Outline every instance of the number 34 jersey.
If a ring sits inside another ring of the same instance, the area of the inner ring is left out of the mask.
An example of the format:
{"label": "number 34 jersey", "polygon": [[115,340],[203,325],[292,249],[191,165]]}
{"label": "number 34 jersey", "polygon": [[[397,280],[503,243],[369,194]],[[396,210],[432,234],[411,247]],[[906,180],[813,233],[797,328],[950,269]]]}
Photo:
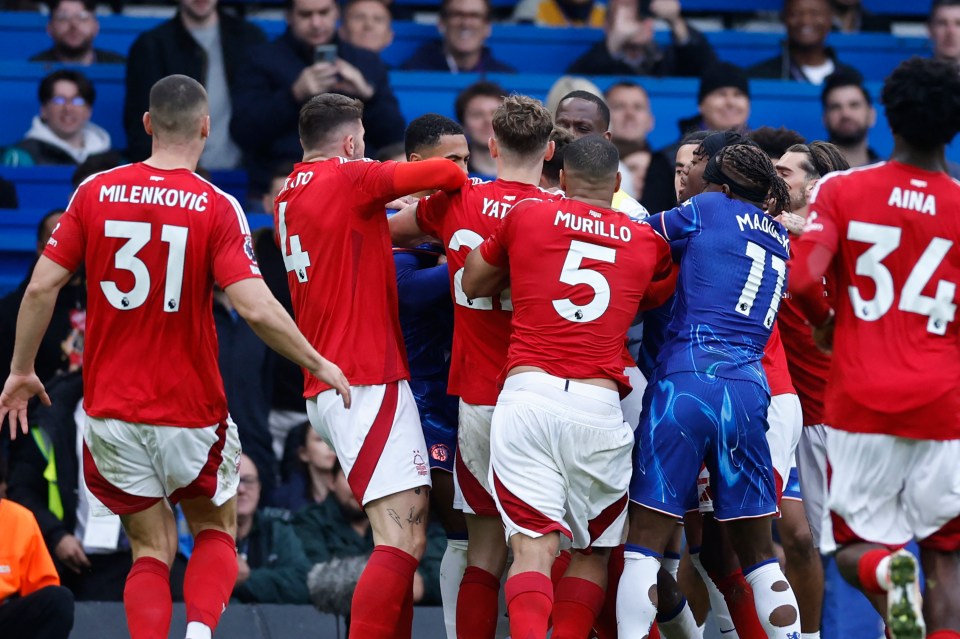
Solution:
{"label": "number 34 jersey", "polygon": [[786,283],[789,242],[786,230],[757,207],[717,192],[696,195],[679,207],[650,217],[646,221],[675,246],[681,260],[674,314],[667,332],[673,337],[663,346],[658,359],[656,376],[660,377],[679,372],[695,372],[731,379],[751,381],[768,388],[761,361],[774,324]]}
{"label": "number 34 jersey", "polygon": [[88,415],[145,424],[191,427],[211,426],[226,418],[227,406],[218,365],[218,345],[211,308],[214,281],[225,288],[245,278],[260,277],[245,214],[235,199],[186,169],[163,170],[135,163],[95,175],[81,184],[49,240],[43,255],[72,272],[85,265],[88,297],[84,355],[84,406]]}
{"label": "number 34 jersey", "polygon": [[459,396],[469,404],[494,406],[499,394],[497,378],[506,362],[510,336],[510,326],[513,307],[508,289],[498,296],[468,300],[463,292],[461,283],[466,256],[495,231],[514,206],[526,198],[552,199],[556,196],[533,185],[503,180],[484,182],[474,179],[458,191],[451,194],[440,192],[423,199],[418,203],[417,222],[421,230],[440,239],[444,244],[448,261],[454,307],[454,332],[448,393]]}
{"label": "number 34 jersey", "polygon": [[835,255],[828,277],[832,277],[836,316],[833,360],[826,395],[826,424],[849,431],[879,433],[924,439],[960,439],[960,354],[956,316],[956,295],[960,274],[960,185],[945,174],[928,172],[897,162],[888,162],[831,175],[820,182],[813,196],[811,212],[801,241],[823,245]]}

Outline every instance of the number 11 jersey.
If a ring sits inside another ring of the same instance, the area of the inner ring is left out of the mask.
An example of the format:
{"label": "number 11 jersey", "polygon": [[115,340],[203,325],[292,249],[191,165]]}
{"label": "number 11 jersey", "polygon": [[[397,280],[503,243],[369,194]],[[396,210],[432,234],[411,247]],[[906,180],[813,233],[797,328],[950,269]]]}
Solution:
{"label": "number 11 jersey", "polygon": [[695,196],[677,208],[652,216],[646,220],[654,229],[676,245],[680,260],[680,269],[674,313],[668,332],[672,337],[663,347],[658,359],[657,376],[661,377],[680,372],[696,372],[718,377],[755,382],[770,390],[760,361],[773,328],[786,282],[789,241],[786,230],[757,207],[716,191]]}
{"label": "number 11 jersey", "polygon": [[832,278],[836,319],[833,360],[825,398],[825,422],[832,427],[854,432],[880,433],[920,439],[959,439],[960,433],[960,333],[956,319],[956,291],[960,276],[960,185],[944,173],[934,173],[893,161],[831,175],[823,179],[815,190],[802,242],[818,243],[833,252]]}
{"label": "number 11 jersey", "polygon": [[204,427],[220,423],[228,414],[218,362],[218,344],[212,312],[213,282],[225,288],[243,279],[260,277],[246,217],[236,200],[187,169],[161,170],[142,163],[117,168],[91,177],[79,187],[48,242],[44,255],[72,272],[85,265],[88,295],[84,356],[84,408],[90,416],[154,425]]}

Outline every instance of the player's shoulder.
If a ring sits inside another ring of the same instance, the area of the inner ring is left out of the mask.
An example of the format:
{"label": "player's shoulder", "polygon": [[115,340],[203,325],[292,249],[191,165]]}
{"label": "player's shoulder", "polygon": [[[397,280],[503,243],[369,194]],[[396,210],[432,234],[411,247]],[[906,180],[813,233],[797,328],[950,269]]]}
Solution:
{"label": "player's shoulder", "polygon": [[194,173],[193,178],[198,181],[200,185],[208,189],[211,194],[210,200],[214,208],[225,211],[229,215],[236,216],[239,227],[241,232],[247,235],[251,233],[246,215],[240,202],[231,194],[221,189],[211,182],[201,176]]}
{"label": "player's shoulder", "polygon": [[885,182],[891,167],[887,161],[881,161],[876,163],[858,167],[852,167],[846,170],[830,172],[820,178],[815,185],[810,197],[810,205],[815,204],[818,198],[822,199],[824,195],[831,195],[841,193],[857,199],[862,189],[872,189],[875,182],[880,181]]}
{"label": "player's shoulder", "polygon": [[84,179],[78,186],[74,193],[98,188],[103,183],[113,182],[128,179],[131,173],[135,173],[137,165],[132,163],[115,167],[102,171],[93,174]]}

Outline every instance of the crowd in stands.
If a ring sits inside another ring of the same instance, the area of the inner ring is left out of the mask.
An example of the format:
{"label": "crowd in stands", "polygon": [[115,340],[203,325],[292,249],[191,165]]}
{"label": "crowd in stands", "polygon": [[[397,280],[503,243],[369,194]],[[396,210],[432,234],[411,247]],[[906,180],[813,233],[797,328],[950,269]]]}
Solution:
{"label": "crowd in stands", "polygon": [[[21,139],[4,140],[0,162],[4,167],[71,166],[82,176],[149,156],[150,142],[143,125],[150,87],[163,76],[184,73],[207,87],[212,125],[200,166],[203,171],[245,168],[249,178],[250,208],[271,211],[273,199],[301,152],[297,129],[299,108],[316,93],[337,92],[362,99],[367,157],[403,158],[404,117],[381,53],[393,42],[392,16],[400,11],[385,0],[285,0],[283,34],[270,40],[261,28],[216,0],[180,0],[175,16],[140,34],[127,52],[99,49],[96,0],[51,0],[47,3],[49,47],[22,59],[54,66],[37,87],[38,112]],[[600,39],[557,76],[623,76],[602,93],[605,107],[584,100],[586,115],[568,112],[568,128],[610,133],[625,169],[625,190],[653,212],[675,206],[675,157],[683,135],[706,130],[749,132],[782,151],[803,139],[751,120],[751,79],[777,79],[820,86],[824,128],[852,167],[880,160],[868,137],[878,117],[860,71],[847,64],[825,42],[832,32],[890,32],[890,19],[870,13],[858,0],[784,0],[779,17],[785,32],[781,53],[746,69],[719,59],[707,38],[684,14],[679,0],[522,0],[513,12],[513,21],[557,28],[601,27]],[[265,347],[222,295],[214,307],[220,349],[220,364],[232,417],[239,424],[243,447],[238,505],[240,569],[234,596],[243,602],[314,603],[332,612],[346,613],[333,598],[318,601],[315,593],[353,587],[345,575],[358,577],[373,546],[371,527],[350,491],[332,451],[306,423],[300,370]],[[82,474],[82,364],[86,295],[82,272],[62,291],[36,365],[54,403],[31,412],[31,437],[18,438],[7,452],[9,471],[6,497],[0,489],[0,528],[19,532],[0,536],[0,559],[30,536],[43,539],[22,552],[37,560],[25,574],[0,572],[0,602],[18,592],[19,607],[44,610],[54,638],[72,623],[72,600],[122,600],[123,576],[130,568],[132,554],[116,518],[92,517]],[[437,8],[437,37],[423,44],[398,68],[443,73],[514,73],[515,61],[498,59],[488,45],[496,17],[489,0],[442,0]],[[499,75],[502,85],[485,78],[464,88],[452,106],[469,143],[469,173],[489,179],[497,170],[489,150],[493,114],[512,87]],[[637,76],[699,78],[696,113],[678,113],[675,143],[653,149],[647,139],[654,128],[675,125],[654,119],[650,96]],[[125,63],[124,148],[117,148],[107,131],[91,122],[98,91],[84,67]],[[927,22],[934,57],[960,60],[960,0],[936,0]],[[284,261],[269,229],[255,237],[255,251],[271,292],[290,310]],[[446,535],[436,524],[418,576],[416,602],[439,603],[437,576]],[[0,379],[11,361],[17,310],[30,273],[21,286],[0,300]],[[17,199],[13,184],[0,177],[0,209],[31,205]],[[63,209],[45,216],[36,235],[39,255]],[[669,43],[660,45],[653,36],[657,25],[669,30]],[[0,628],[11,608],[0,604]]]}

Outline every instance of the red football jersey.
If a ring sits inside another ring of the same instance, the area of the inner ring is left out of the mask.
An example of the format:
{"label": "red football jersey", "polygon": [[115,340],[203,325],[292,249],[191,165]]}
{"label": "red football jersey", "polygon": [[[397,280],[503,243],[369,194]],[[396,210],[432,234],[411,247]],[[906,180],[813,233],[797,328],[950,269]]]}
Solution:
{"label": "red football jersey", "polygon": [[830,280],[834,283],[836,319],[833,359],[827,388],[825,422],[833,427],[855,432],[880,433],[922,439],[960,439],[960,362],[955,290],[960,279],[960,185],[943,173],[930,172],[897,162],[888,162],[824,177],[813,193],[810,213],[801,243],[814,242],[834,252]]}
{"label": "red football jersey", "polygon": [[527,198],[553,199],[557,196],[533,185],[503,180],[485,182],[475,179],[456,192],[435,194],[421,200],[417,210],[417,222],[422,231],[440,239],[446,248],[454,307],[454,331],[448,392],[459,396],[469,404],[495,406],[499,393],[497,379],[507,359],[511,327],[512,306],[509,288],[497,297],[467,300],[460,283],[467,254],[479,245],[496,230],[502,220],[518,202]]}
{"label": "red football jersey", "polygon": [[626,214],[606,209],[599,209],[573,199],[565,198],[550,202],[530,201],[517,206],[494,234],[479,247],[488,264],[509,268],[514,310],[508,360],[499,379],[510,369],[522,365],[538,366],[554,376],[572,379],[601,378],[615,380],[624,396],[631,388],[624,373],[623,346],[627,331],[635,317],[641,300],[652,280],[669,274],[672,261],[668,244],[647,225],[634,223]]}
{"label": "red football jersey", "polygon": [[[274,204],[275,228],[287,272],[295,318],[302,333],[323,356],[338,364],[351,385],[378,385],[409,378],[406,356],[398,315],[398,299],[394,261],[385,205],[400,194],[394,193],[393,176],[397,163],[334,158],[322,161],[297,163]],[[304,398],[312,397],[331,387],[305,372]]]}
{"label": "red football jersey", "polygon": [[783,345],[781,341],[780,332],[777,324],[775,323],[765,348],[761,363],[764,369],[770,389],[771,396],[786,394],[796,394],[791,378]]}
{"label": "red football jersey", "polygon": [[[827,379],[830,366],[830,357],[819,350],[813,342],[811,326],[807,323],[792,294],[788,291],[784,295],[777,318],[777,324],[780,329],[782,342],[790,374],[801,403],[804,425],[816,425],[824,423],[823,410]],[[791,247],[791,259],[798,259],[795,250],[799,245],[795,240]]]}
{"label": "red football jersey", "polygon": [[228,413],[218,362],[218,344],[212,312],[212,294],[214,281],[224,288],[240,280],[260,276],[245,214],[236,200],[187,169],[161,170],[141,163],[121,167],[90,177],[77,190],[48,243],[44,255],[72,272],[85,265],[88,295],[84,356],[84,408],[91,416],[154,425],[197,427],[218,424]]}

